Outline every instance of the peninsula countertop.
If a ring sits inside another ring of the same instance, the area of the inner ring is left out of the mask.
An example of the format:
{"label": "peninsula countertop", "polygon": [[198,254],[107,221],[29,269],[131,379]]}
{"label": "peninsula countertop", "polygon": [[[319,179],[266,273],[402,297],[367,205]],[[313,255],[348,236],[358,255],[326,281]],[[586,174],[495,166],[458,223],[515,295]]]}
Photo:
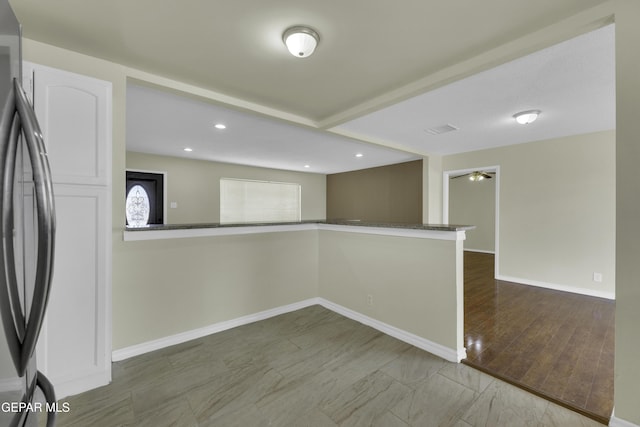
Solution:
{"label": "peninsula countertop", "polygon": [[381,222],[371,222],[356,220],[306,220],[302,221],[282,222],[230,223],[202,223],[180,224],[155,224],[142,227],[126,227],[126,231],[146,231],[169,230],[204,229],[210,228],[239,227],[276,226],[288,225],[317,224],[352,226],[407,229],[420,230],[447,231],[463,231],[475,228],[475,226],[469,225],[441,224],[421,224]]}
{"label": "peninsula countertop", "polygon": [[173,238],[204,237],[227,235],[265,233],[283,231],[324,230],[343,231],[360,233],[392,235],[410,237],[431,238],[451,240],[464,240],[465,231],[475,228],[471,225],[439,224],[421,224],[377,222],[372,222],[356,220],[305,220],[290,222],[231,223],[208,223],[174,224],[151,225],[143,227],[128,227],[124,230],[123,237],[125,241],[149,240]]}

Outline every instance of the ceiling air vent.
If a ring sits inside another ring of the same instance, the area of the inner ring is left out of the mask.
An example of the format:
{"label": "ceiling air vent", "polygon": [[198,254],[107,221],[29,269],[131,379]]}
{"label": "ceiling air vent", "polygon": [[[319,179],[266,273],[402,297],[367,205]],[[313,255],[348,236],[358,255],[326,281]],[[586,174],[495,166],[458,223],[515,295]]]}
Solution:
{"label": "ceiling air vent", "polygon": [[450,124],[446,124],[444,125],[443,125],[431,128],[424,130],[428,133],[433,135],[437,135],[454,131],[459,129],[455,126]]}

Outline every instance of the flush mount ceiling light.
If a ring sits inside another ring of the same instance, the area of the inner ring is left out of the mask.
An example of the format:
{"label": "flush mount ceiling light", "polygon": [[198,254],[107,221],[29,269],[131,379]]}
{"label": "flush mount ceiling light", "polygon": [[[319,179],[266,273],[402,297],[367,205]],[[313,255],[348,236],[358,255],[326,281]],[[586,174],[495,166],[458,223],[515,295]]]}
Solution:
{"label": "flush mount ceiling light", "polygon": [[225,125],[221,123],[218,123],[214,125],[215,128],[221,130],[222,130],[226,129],[226,125]]}
{"label": "flush mount ceiling light", "polygon": [[318,33],[309,27],[301,26],[294,26],[286,30],[283,34],[283,40],[289,51],[294,56],[300,58],[305,58],[312,55],[319,41],[319,37]]}
{"label": "flush mount ceiling light", "polygon": [[529,110],[527,111],[519,112],[513,116],[518,124],[529,124],[533,122],[537,119],[541,112],[540,110]]}

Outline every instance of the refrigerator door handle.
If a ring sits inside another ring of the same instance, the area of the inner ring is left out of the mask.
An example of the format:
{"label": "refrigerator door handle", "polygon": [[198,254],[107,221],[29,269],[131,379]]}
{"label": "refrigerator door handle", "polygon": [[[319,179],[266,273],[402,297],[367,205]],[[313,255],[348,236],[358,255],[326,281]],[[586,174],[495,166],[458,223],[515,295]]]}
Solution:
{"label": "refrigerator door handle", "polygon": [[18,140],[20,132],[20,121],[15,109],[15,92],[12,86],[8,95],[3,116],[0,120],[0,139],[2,143],[0,147],[0,165],[3,169],[0,175],[0,185],[2,192],[0,200],[0,206],[2,241],[0,247],[0,273],[3,279],[0,285],[0,310],[4,332],[13,363],[19,375],[23,375],[26,368],[22,362],[22,342],[25,332],[25,316],[22,309],[17,287],[17,279],[15,273],[14,243],[13,192],[14,175]]}
{"label": "refrigerator door handle", "polygon": [[54,388],[50,381],[48,379],[42,372],[38,371],[36,381],[37,387],[41,389],[44,395],[48,408],[55,408],[55,411],[47,411],[47,418],[46,427],[54,427],[56,421],[57,407],[55,395]]}
{"label": "refrigerator door handle", "polygon": [[9,291],[9,295],[17,333],[21,342],[24,338],[25,330],[25,314],[21,307],[16,270],[14,242],[12,238],[15,228],[13,202],[14,192],[13,179],[16,167],[16,157],[21,129],[20,117],[15,113],[12,125],[5,163],[5,178],[3,182],[3,198],[3,213],[2,222],[3,232],[7,239],[4,243],[4,258],[5,276]]}
{"label": "refrigerator door handle", "polygon": [[49,296],[52,276],[55,238],[55,221],[53,187],[50,169],[43,137],[34,112],[27,98],[18,81],[14,78],[14,86],[16,109],[22,123],[23,133],[31,161],[37,213],[37,257],[34,293],[22,344],[21,367],[25,369],[35,349],[40,330],[42,325]]}

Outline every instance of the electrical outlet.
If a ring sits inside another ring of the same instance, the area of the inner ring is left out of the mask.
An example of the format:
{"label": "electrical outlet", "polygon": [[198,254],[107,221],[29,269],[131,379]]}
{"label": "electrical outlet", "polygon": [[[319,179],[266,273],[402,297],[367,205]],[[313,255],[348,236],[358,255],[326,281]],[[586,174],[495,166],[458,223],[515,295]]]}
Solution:
{"label": "electrical outlet", "polygon": [[371,307],[372,307],[374,303],[373,298],[374,297],[370,294],[368,294],[367,297],[367,305]]}
{"label": "electrical outlet", "polygon": [[170,208],[174,209],[177,208],[177,202],[170,202]]}
{"label": "electrical outlet", "polygon": [[596,282],[602,282],[603,278],[603,277],[602,273],[594,272],[593,275],[593,281]]}

